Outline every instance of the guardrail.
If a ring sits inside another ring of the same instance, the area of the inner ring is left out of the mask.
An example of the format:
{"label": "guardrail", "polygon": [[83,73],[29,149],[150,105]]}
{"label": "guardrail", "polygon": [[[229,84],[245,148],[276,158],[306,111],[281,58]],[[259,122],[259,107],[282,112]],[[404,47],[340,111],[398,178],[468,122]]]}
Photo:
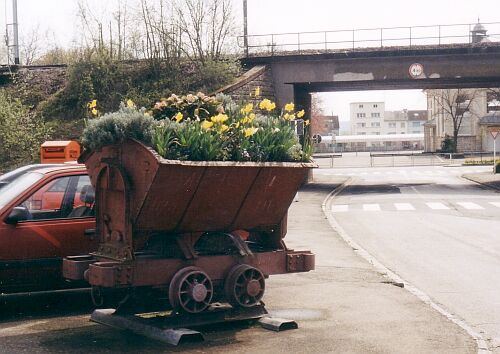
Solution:
{"label": "guardrail", "polygon": [[[467,23],[463,24],[455,24],[393,27],[350,29],[322,31],[280,33],[250,35],[244,36],[238,36],[238,45],[245,50],[247,57],[252,53],[266,53],[272,55],[282,52],[295,51],[299,53],[311,50],[326,52],[337,50],[353,50],[361,48],[406,47],[411,48],[424,45],[434,45],[441,46],[453,44],[471,44],[473,40],[471,32],[478,23]],[[500,42],[500,22],[489,22],[480,24],[490,32],[487,36],[491,42]]]}

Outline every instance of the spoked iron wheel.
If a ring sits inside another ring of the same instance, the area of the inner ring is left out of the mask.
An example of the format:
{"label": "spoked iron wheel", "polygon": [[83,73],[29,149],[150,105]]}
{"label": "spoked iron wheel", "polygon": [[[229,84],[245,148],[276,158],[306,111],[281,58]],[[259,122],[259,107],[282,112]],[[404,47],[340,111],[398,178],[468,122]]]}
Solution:
{"label": "spoked iron wheel", "polygon": [[213,295],[213,285],[208,275],[199,268],[195,267],[187,267],[178,271],[174,276],[169,287],[169,300],[171,305],[175,310],[184,311],[190,313],[199,313],[205,310],[209,305]]}
{"label": "spoked iron wheel", "polygon": [[230,304],[234,306],[239,306],[249,308],[258,305],[264,294],[265,286],[264,276],[260,270],[248,265],[236,265],[230,272],[225,282],[225,295]]}

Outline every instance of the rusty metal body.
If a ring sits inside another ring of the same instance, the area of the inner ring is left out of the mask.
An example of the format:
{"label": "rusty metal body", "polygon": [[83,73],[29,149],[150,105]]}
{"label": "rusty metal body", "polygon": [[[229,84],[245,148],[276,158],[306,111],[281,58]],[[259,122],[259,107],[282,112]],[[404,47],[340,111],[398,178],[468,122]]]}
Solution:
{"label": "rusty metal body", "polygon": [[68,279],[86,279],[93,287],[114,288],[132,288],[139,287],[170,288],[169,302],[180,303],[181,307],[193,313],[201,312],[204,302],[210,303],[214,291],[223,286],[237,305],[250,306],[258,304],[264,290],[263,278],[273,274],[314,270],[314,256],[310,251],[297,252],[287,249],[283,241],[286,231],[286,219],[287,211],[298,189],[306,177],[309,169],[316,166],[311,163],[257,163],[176,161],[163,159],[151,149],[136,141],[130,140],[120,145],[108,147],[83,157],[96,192],[96,210],[97,234],[100,238],[100,248],[90,256],[69,257],[64,260],[63,271]]}

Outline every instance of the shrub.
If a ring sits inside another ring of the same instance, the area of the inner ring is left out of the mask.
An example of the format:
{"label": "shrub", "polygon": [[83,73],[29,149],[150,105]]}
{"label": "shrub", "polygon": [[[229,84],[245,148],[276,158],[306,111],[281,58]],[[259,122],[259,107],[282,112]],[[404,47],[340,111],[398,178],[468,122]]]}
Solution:
{"label": "shrub", "polygon": [[39,159],[40,144],[49,138],[51,131],[50,127],[45,123],[41,117],[29,112],[29,108],[25,106],[17,99],[12,99],[4,90],[0,90],[0,169],[9,169],[24,164],[31,163]]}
{"label": "shrub", "polygon": [[123,103],[117,112],[109,113],[105,114],[99,118],[89,120],[83,133],[81,142],[84,148],[90,150],[100,150],[103,146],[117,144],[122,142],[130,138],[139,140],[148,145],[152,145],[152,135],[154,122],[153,118],[146,113],[144,109],[139,110],[134,107],[126,107]]}

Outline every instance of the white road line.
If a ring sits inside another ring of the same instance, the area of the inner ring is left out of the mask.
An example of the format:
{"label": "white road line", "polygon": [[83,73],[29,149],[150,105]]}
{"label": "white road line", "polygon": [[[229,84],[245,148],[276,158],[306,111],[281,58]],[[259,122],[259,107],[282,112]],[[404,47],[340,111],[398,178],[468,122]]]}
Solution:
{"label": "white road line", "polygon": [[492,205],[500,208],[500,202],[490,202],[488,203]]}
{"label": "white road line", "polygon": [[457,204],[466,209],[471,210],[480,210],[484,209],[483,207],[475,203],[469,202],[458,202],[455,204]]}
{"label": "white road line", "polygon": [[447,210],[450,208],[448,207],[442,203],[436,202],[429,202],[425,204],[430,208],[434,210]]}
{"label": "white road line", "polygon": [[380,205],[378,204],[363,204],[363,210],[366,211],[380,211]]}
{"label": "white road line", "polygon": [[415,210],[415,209],[412,204],[408,203],[394,203],[395,208],[400,211]]}
{"label": "white road line", "polygon": [[333,213],[334,212],[347,212],[349,208],[349,206],[347,205],[342,205],[338,204],[340,205],[332,205],[331,209]]}

